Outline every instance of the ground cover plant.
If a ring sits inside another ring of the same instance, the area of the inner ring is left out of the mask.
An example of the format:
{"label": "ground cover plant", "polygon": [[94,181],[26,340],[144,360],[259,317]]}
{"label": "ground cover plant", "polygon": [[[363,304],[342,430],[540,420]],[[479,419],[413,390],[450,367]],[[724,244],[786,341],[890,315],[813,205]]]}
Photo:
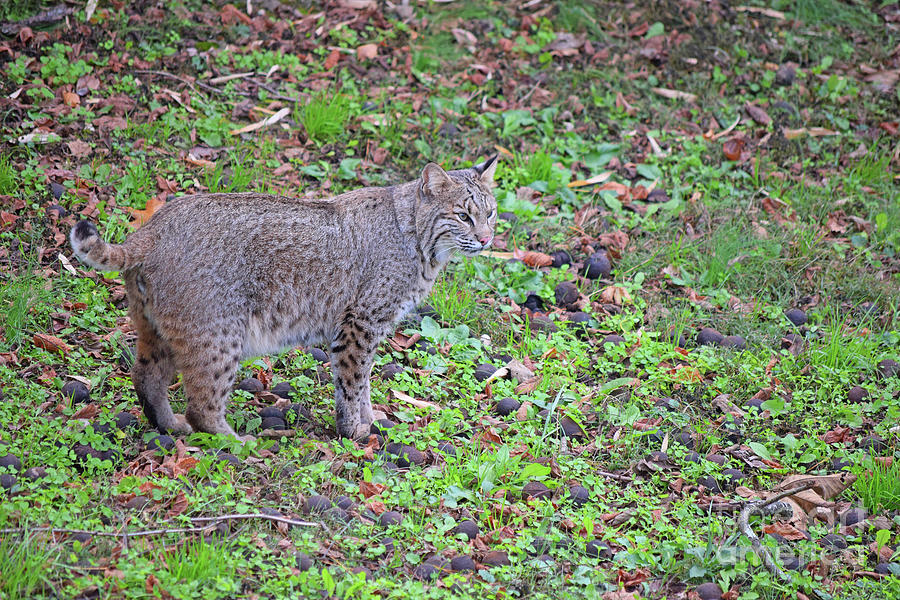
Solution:
{"label": "ground cover plant", "polygon": [[[876,598],[900,597],[900,486],[896,464],[900,402],[900,177],[900,8],[888,2],[782,0],[773,2],[396,2],[76,2],[58,6],[30,0],[0,6],[0,307],[0,596],[7,598]],[[106,240],[120,241],[175,195],[204,191],[250,191],[321,196],[412,179],[429,159],[449,167],[470,164],[499,152],[496,193],[502,215],[493,251],[451,264],[429,297],[380,348],[371,393],[380,417],[367,441],[355,442],[336,437],[330,365],[320,347],[246,360],[228,409],[231,425],[257,439],[246,445],[204,433],[177,440],[148,429],[128,379],[134,344],[120,276],[85,269],[73,259],[65,236],[78,219],[92,219]]]}

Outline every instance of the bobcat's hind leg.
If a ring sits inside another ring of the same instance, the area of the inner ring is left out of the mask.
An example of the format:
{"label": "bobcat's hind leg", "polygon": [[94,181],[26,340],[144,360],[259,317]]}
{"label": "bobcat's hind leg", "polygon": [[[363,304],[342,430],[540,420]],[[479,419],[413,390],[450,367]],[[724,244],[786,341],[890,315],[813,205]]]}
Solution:
{"label": "bobcat's hind leg", "polygon": [[227,402],[240,358],[239,345],[237,341],[217,339],[205,343],[195,340],[193,345],[209,349],[220,348],[216,353],[196,353],[180,362],[187,405],[185,416],[194,430],[214,434],[226,434],[240,439],[225,418]]}
{"label": "bobcat's hind leg", "polygon": [[373,418],[370,396],[370,376],[376,348],[380,339],[362,322],[358,320],[352,315],[348,315],[342,322],[341,330],[331,345],[331,364],[334,376],[337,432],[340,436],[352,439],[364,438],[369,433]]}
{"label": "bobcat's hind leg", "polygon": [[178,435],[191,433],[192,428],[183,415],[176,415],[172,410],[168,398],[168,385],[172,382],[175,372],[174,354],[170,346],[161,338],[143,313],[143,305],[134,302],[130,311],[132,323],[138,335],[136,357],[132,370],[132,379],[136,394],[143,411],[151,426],[162,432],[171,432]]}

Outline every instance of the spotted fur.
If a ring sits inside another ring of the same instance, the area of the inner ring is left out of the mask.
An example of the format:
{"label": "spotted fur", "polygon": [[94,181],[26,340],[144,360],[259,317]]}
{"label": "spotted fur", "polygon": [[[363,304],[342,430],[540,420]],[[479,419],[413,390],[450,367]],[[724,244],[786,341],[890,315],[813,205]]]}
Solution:
{"label": "spotted fur", "polygon": [[[358,189],[327,200],[298,199],[252,193],[191,195],[170,201],[121,245],[104,243],[92,222],[79,222],[70,233],[70,242],[80,261],[101,270],[122,270],[129,301],[129,315],[139,338],[132,376],[137,396],[150,423],[159,429],[183,434],[193,430],[236,435],[225,419],[225,406],[240,359],[299,345],[328,344],[335,386],[337,432],[345,438],[366,434],[373,420],[368,384],[376,348],[398,321],[428,294],[436,277],[455,251],[472,257],[492,243],[497,204],[490,190],[496,165],[496,156],[470,169],[446,172],[434,163],[427,164],[418,180],[391,187]],[[173,413],[167,398],[167,387],[178,370],[182,373],[187,406],[184,416]]]}

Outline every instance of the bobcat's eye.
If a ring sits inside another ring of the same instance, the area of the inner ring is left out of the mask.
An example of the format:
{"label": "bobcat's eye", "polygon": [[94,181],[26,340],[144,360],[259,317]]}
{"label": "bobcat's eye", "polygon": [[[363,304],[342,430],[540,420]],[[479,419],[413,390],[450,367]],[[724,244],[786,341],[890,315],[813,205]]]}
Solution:
{"label": "bobcat's eye", "polygon": [[472,221],[470,217],[467,213],[461,212],[456,213],[456,215],[459,220],[465,223],[467,223],[465,222],[471,223]]}
{"label": "bobcat's eye", "polygon": [[488,216],[489,221],[491,219],[495,216],[496,210],[494,209],[492,209]]}

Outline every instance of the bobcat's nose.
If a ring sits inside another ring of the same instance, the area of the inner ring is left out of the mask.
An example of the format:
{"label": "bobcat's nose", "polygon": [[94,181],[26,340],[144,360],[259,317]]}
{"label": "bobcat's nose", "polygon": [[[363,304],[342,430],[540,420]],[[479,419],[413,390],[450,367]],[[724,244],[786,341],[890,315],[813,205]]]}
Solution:
{"label": "bobcat's nose", "polygon": [[489,246],[492,241],[493,237],[494,236],[490,235],[488,236],[481,237],[480,236],[479,241],[484,249],[485,248]]}

